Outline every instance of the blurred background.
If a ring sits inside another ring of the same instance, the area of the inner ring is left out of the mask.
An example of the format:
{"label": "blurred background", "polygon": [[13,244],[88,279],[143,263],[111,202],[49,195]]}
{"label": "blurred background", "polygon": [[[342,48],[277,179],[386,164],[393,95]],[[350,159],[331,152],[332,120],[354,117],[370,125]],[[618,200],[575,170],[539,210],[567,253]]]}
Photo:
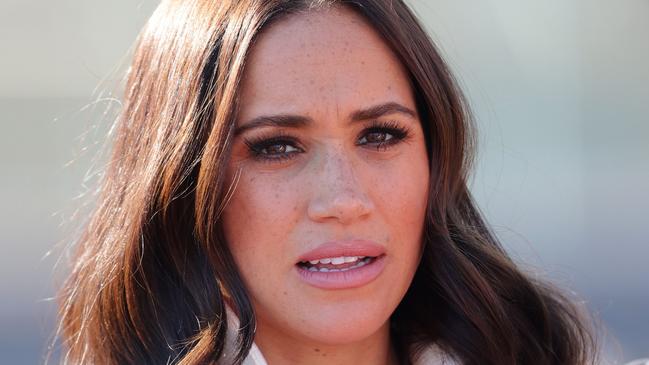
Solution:
{"label": "blurred background", "polygon": [[[649,0],[536,0],[410,0],[454,70],[474,110],[481,140],[472,188],[478,202],[512,256],[529,270],[556,282],[581,298],[606,328],[603,339],[607,359],[616,364],[649,354]],[[73,214],[84,200],[78,197],[92,187],[93,175],[101,166],[92,164],[117,109],[120,81],[127,66],[133,41],[158,2],[151,0],[58,0],[54,1],[4,0],[0,2],[0,307],[0,364],[41,364],[55,326],[55,306],[51,298],[62,277],[53,269],[64,252],[61,248],[73,235],[84,214]]]}

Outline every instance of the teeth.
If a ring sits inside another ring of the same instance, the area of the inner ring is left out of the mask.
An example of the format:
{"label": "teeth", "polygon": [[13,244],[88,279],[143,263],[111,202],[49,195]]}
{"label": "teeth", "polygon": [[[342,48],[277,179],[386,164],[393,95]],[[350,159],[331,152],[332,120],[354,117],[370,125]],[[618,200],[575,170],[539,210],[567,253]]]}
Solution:
{"label": "teeth", "polygon": [[312,265],[315,265],[319,263],[322,264],[328,264],[339,265],[345,263],[350,263],[358,261],[362,259],[364,257],[358,256],[339,256],[341,257],[324,258],[317,260],[311,260],[307,261]]}
{"label": "teeth", "polygon": [[365,265],[369,262],[369,259],[365,260],[360,261],[356,264],[349,268],[351,269],[361,267]]}
{"label": "teeth", "polygon": [[[372,258],[368,257],[362,259],[359,257],[338,257],[336,258],[328,258],[324,260],[329,261],[326,263],[331,263],[340,262],[340,259],[352,259],[347,262],[358,262],[351,267],[343,268],[317,268],[313,266],[304,269],[313,272],[342,272],[358,268],[366,265],[370,262]],[[323,260],[316,260],[318,262],[322,263]]]}

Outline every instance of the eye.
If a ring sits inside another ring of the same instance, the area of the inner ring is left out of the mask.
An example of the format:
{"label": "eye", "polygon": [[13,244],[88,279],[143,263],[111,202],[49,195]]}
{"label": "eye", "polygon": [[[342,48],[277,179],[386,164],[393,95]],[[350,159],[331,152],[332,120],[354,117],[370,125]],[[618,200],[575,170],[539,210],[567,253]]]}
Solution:
{"label": "eye", "polygon": [[371,132],[361,138],[360,144],[372,143],[376,144],[377,143],[385,143],[395,138],[393,135],[387,132]]}
{"label": "eye", "polygon": [[374,121],[371,126],[363,131],[360,138],[358,140],[357,145],[363,145],[371,147],[377,150],[384,150],[400,142],[409,136],[409,131],[405,128],[401,126],[397,122],[393,121],[381,122],[383,121]]}
{"label": "eye", "polygon": [[258,151],[265,155],[281,155],[287,153],[297,152],[299,150],[292,145],[285,143],[276,143],[262,148]]}
{"label": "eye", "polygon": [[297,144],[293,137],[282,135],[278,136],[270,137],[263,136],[250,140],[246,138],[245,142],[253,158],[265,162],[272,162],[290,159],[296,156],[303,151]]}

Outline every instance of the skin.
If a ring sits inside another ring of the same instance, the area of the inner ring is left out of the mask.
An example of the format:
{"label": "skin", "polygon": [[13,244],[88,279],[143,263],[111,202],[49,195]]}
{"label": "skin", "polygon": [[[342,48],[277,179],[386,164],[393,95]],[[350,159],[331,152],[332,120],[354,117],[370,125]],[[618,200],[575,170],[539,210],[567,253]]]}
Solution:
{"label": "skin", "polygon": [[[264,126],[245,130],[235,137],[227,174],[233,180],[239,176],[235,191],[222,216],[224,234],[252,299],[258,322],[255,341],[270,364],[396,364],[390,340],[389,318],[407,291],[420,260],[422,235],[429,181],[429,169],[424,137],[418,116],[393,111],[377,118],[350,123],[350,115],[357,110],[392,101],[416,112],[415,99],[405,70],[391,50],[367,22],[349,9],[335,7],[289,16],[263,30],[252,49],[244,73],[236,126],[240,128],[259,116],[283,114],[299,115],[313,119],[308,125],[296,127]],[[327,241],[354,238],[373,240],[386,248],[386,267],[375,280],[359,288],[327,290],[308,285],[295,273],[299,256]],[[382,149],[376,146],[381,139],[395,141],[393,133],[367,131],[374,121],[389,121],[408,131],[408,136]],[[245,142],[279,135],[289,135],[293,140],[277,143],[260,151],[265,158],[289,155],[287,159],[261,160]]]}

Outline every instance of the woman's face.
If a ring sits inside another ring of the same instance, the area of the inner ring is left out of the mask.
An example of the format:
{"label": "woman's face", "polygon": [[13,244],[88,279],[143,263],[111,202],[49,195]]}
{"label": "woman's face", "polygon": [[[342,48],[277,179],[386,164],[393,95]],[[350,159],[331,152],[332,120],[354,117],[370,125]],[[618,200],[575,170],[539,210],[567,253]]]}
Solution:
{"label": "woman's face", "polygon": [[244,72],[233,152],[227,169],[230,180],[240,173],[235,191],[222,216],[224,234],[251,296],[258,320],[258,336],[299,339],[333,345],[363,340],[387,328],[390,316],[407,291],[419,262],[429,182],[429,169],[424,137],[411,88],[404,68],[378,34],[359,16],[345,8],[332,8],[284,18],[263,31],[253,47]]}

